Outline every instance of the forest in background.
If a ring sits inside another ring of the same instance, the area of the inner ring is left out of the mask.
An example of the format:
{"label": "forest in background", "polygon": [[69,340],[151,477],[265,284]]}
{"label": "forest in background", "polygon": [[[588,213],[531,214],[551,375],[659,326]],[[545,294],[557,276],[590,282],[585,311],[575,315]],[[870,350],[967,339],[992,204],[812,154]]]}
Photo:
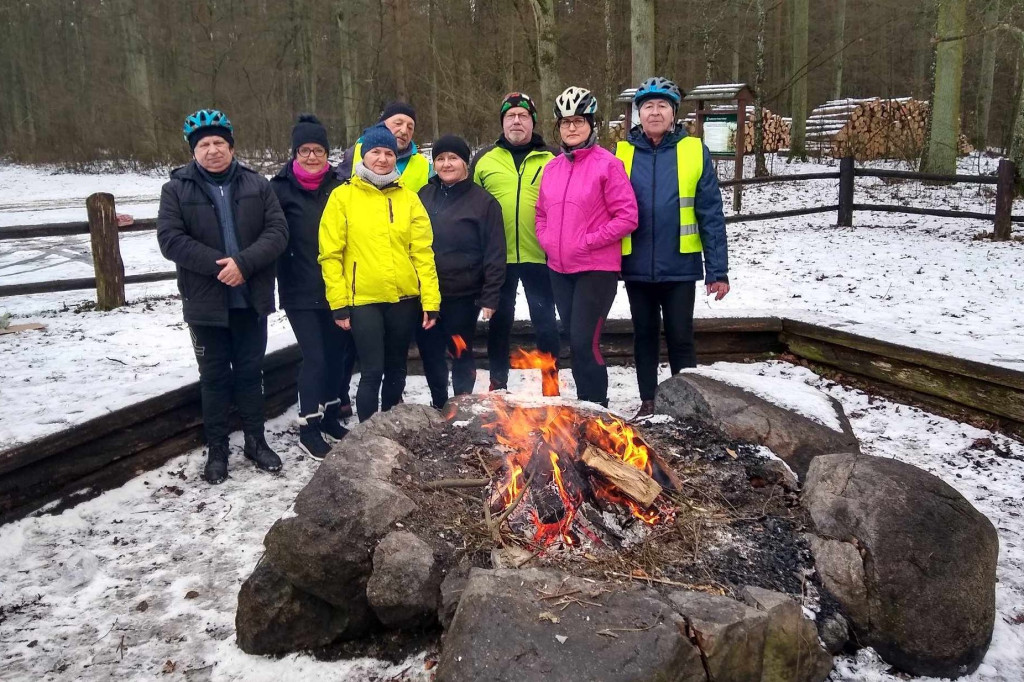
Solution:
{"label": "forest in background", "polygon": [[[521,89],[539,100],[543,133],[551,138],[550,99],[569,83],[592,89],[606,120],[622,112],[613,97],[650,73],[670,77],[686,90],[708,82],[757,82],[762,105],[783,116],[794,115],[794,93],[806,88],[805,116],[818,104],[837,97],[932,97],[936,46],[954,40],[963,50],[960,115],[963,131],[977,147],[1009,148],[1024,71],[1020,33],[1024,15],[1020,0],[437,0],[0,0],[0,157],[25,162],[129,161],[143,164],[177,162],[189,157],[180,131],[184,115],[200,107],[220,107],[234,121],[237,147],[248,156],[287,153],[291,125],[297,112],[314,111],[327,125],[334,147],[350,144],[390,99],[406,99],[418,109],[417,141],[425,142],[449,131],[464,135],[473,145],[491,141],[499,134],[497,105],[504,92]],[[936,40],[941,6],[964,5],[963,26]],[[763,37],[762,74],[756,74],[759,28]],[[639,43],[650,56],[634,58]]]}

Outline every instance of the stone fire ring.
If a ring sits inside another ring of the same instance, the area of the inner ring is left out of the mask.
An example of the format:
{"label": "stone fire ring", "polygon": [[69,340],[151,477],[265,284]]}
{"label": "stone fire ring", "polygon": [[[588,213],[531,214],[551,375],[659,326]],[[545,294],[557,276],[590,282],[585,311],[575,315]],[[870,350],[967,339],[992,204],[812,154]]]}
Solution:
{"label": "stone fire ring", "polygon": [[[685,590],[596,582],[544,569],[505,569],[441,572],[443,562],[423,539],[403,529],[402,520],[415,512],[418,505],[388,479],[393,469],[412,454],[394,440],[401,432],[438,427],[444,417],[426,406],[400,405],[359,425],[328,456],[290,509],[266,534],[264,556],[240,589],[236,623],[238,647],[251,654],[282,654],[369,636],[382,629],[415,632],[441,625],[444,632],[437,682],[481,680],[538,680],[818,681],[826,679],[833,662],[822,641],[834,652],[870,645],[889,663],[910,674],[956,677],[976,669],[988,647],[994,620],[994,586],[998,542],[993,524],[949,485],[914,466],[861,453],[840,405],[832,400],[840,428],[823,434],[822,425],[724,381],[682,374],[659,386],[658,412],[711,425],[729,435],[775,446],[803,480],[802,502],[814,524],[809,537],[821,585],[836,599],[844,616],[817,623],[805,617],[801,605],[787,595],[747,586],[728,597]],[[446,416],[470,429],[480,428],[479,416],[489,408],[489,397],[465,396],[449,403]],[[552,613],[548,597],[568,592],[593,606]]]}

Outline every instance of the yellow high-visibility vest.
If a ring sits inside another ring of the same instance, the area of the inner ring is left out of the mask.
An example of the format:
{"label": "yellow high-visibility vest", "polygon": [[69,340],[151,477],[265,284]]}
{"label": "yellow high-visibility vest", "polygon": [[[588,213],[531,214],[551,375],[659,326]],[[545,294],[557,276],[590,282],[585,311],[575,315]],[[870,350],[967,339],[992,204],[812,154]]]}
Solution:
{"label": "yellow high-visibility vest", "polygon": [[[679,204],[679,233],[680,253],[700,253],[702,248],[695,211],[696,188],[703,171],[703,146],[700,138],[687,136],[681,139],[676,145]],[[617,145],[615,154],[624,164],[627,175],[631,175],[635,147],[627,141],[620,141]],[[630,255],[632,248],[630,236],[626,236],[622,242],[622,255]]]}
{"label": "yellow high-visibility vest", "polygon": [[[430,165],[426,158],[417,152],[410,157],[405,169],[401,174],[402,185],[416,193],[429,181]],[[352,175],[355,176],[355,167],[362,159],[362,143],[356,143],[354,150],[354,156],[352,164]]]}

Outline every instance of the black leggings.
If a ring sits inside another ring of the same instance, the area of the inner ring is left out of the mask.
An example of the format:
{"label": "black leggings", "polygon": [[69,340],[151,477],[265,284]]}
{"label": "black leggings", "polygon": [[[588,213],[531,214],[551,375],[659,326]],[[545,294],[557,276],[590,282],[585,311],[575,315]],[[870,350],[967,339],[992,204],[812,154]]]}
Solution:
{"label": "black leggings", "polygon": [[364,421],[378,411],[378,405],[384,412],[400,402],[406,384],[408,349],[416,327],[421,319],[420,303],[418,297],[403,300],[396,303],[380,303],[355,306],[351,309],[351,331],[360,365],[360,378],[356,399],[357,413],[360,421]]}
{"label": "black leggings", "polygon": [[[474,303],[474,296],[442,298],[438,324],[429,330],[424,330],[421,325],[416,327],[416,338],[431,396],[433,407],[440,408],[448,400],[448,367],[446,355],[452,359],[451,378],[454,395],[472,394],[476,378],[476,368],[473,353],[473,344],[480,308]],[[466,345],[465,350],[458,351],[453,336],[459,336]]]}
{"label": "black leggings", "polygon": [[555,314],[555,307],[547,265],[542,263],[508,263],[505,278],[500,294],[499,304],[488,325],[488,351],[489,371],[492,385],[503,387],[507,384],[510,360],[510,336],[515,316],[518,285],[522,281],[528,305],[530,318],[534,328],[537,349],[558,358],[560,342]]}
{"label": "black leggings", "polygon": [[607,405],[608,376],[599,344],[604,323],[616,293],[619,273],[603,271],[589,271],[571,274],[558,273],[552,270],[550,275],[555,301],[563,327],[569,336],[573,376],[576,384],[578,399]]}
{"label": "black leggings", "polygon": [[340,398],[342,404],[349,404],[348,377],[342,387],[346,364],[351,375],[351,364],[354,351],[351,333],[337,326],[330,311],[326,309],[285,309],[286,315],[298,342],[302,355],[302,360],[298,376],[299,414],[305,416],[318,413],[323,405]]}
{"label": "black leggings", "polygon": [[659,357],[661,316],[663,316],[670,368],[673,375],[685,368],[696,367],[697,363],[693,335],[693,317],[696,283],[690,282],[660,282],[656,283],[626,282],[626,289],[629,300],[634,330],[634,348],[637,377],[641,400],[653,400],[656,394]]}
{"label": "black leggings", "polygon": [[199,369],[202,411],[206,440],[209,445],[227,445],[229,433],[229,410],[233,401],[241,419],[244,432],[248,434],[262,434],[264,425],[264,399],[262,366],[267,343],[267,318],[259,316],[252,308],[230,310],[228,327],[189,325],[190,333]]}

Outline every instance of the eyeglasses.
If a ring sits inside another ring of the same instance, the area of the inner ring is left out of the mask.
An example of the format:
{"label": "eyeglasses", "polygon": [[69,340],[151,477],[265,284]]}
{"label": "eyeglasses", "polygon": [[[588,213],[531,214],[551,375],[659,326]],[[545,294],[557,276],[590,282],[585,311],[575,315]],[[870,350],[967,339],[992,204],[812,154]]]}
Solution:
{"label": "eyeglasses", "polygon": [[527,111],[510,111],[504,115],[504,119],[511,119],[521,121],[525,121],[532,118],[531,114]]}
{"label": "eyeglasses", "polygon": [[327,151],[321,147],[311,148],[304,147],[297,150],[297,155],[303,158],[308,158],[311,156],[318,158],[326,157]]}
{"label": "eyeglasses", "polygon": [[580,128],[588,123],[587,119],[580,117],[575,117],[571,118],[564,118],[559,121],[559,127],[563,129],[574,128]]}

